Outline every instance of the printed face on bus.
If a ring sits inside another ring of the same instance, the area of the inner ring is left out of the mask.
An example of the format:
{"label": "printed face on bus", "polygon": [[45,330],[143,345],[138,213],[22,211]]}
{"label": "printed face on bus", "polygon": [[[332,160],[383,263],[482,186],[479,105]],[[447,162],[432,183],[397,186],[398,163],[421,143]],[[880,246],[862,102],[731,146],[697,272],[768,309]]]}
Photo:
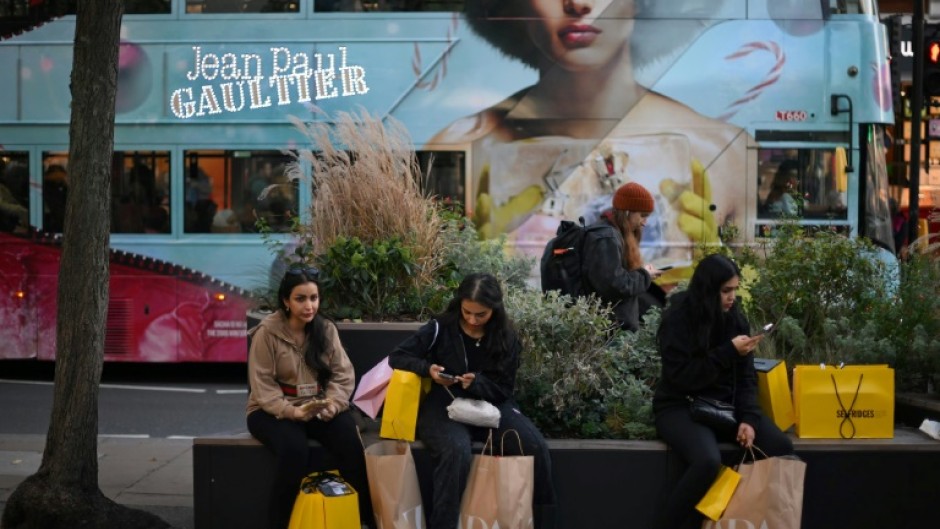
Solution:
{"label": "printed face on bus", "polygon": [[633,26],[634,0],[528,0],[529,12],[525,14],[532,17],[526,24],[529,37],[545,57],[544,65],[550,67],[556,64],[569,71],[588,71],[608,65],[615,59],[628,59],[621,54],[626,50]]}
{"label": "printed face on bus", "polygon": [[320,302],[319,291],[317,284],[313,282],[307,282],[297,285],[292,289],[289,297],[283,301],[288,310],[290,319],[299,322],[307,323],[313,320],[318,310]]}
{"label": "printed face on bus", "polygon": [[736,293],[739,287],[739,280],[738,276],[734,276],[729,280],[722,284],[719,293],[721,306],[723,311],[726,312],[730,311],[734,304],[736,297]]}
{"label": "printed face on bus", "polygon": [[472,300],[464,299],[461,303],[461,315],[466,325],[472,330],[482,331],[487,322],[491,319],[493,313],[492,309],[482,304]]}

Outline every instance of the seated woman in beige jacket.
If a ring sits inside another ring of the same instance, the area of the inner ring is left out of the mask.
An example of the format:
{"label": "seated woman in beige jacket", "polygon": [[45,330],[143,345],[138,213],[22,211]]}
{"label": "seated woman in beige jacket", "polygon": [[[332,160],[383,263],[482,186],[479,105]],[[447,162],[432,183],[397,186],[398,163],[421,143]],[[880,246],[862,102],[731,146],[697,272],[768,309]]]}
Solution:
{"label": "seated woman in beige jacket", "polygon": [[340,473],[358,493],[361,520],[365,526],[374,523],[363,450],[354,419],[348,410],[355,382],[353,367],[340,341],[335,325],[318,312],[320,300],[317,270],[292,268],[287,271],[278,290],[278,309],[250,331],[251,341],[248,363],[250,390],[247,407],[247,423],[250,433],[272,451],[276,458],[276,476],[269,502],[269,529],[286,529],[288,525],[294,501],[303,477],[323,462],[311,461],[307,441],[314,438],[335,456]]}

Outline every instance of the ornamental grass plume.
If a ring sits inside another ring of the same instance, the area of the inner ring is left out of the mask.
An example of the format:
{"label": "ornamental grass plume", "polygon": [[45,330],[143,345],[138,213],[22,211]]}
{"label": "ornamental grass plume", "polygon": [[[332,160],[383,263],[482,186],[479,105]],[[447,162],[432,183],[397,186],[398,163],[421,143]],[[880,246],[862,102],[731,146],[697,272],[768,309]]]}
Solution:
{"label": "ornamental grass plume", "polygon": [[[410,250],[417,266],[413,276],[416,286],[430,285],[443,262],[441,230],[442,222],[437,202],[422,190],[422,177],[410,136],[403,124],[391,117],[382,119],[361,108],[358,112],[338,112],[333,120],[323,120],[306,123],[292,116],[291,121],[309,140],[311,148],[298,150],[297,160],[311,164],[314,194],[311,209],[311,223],[300,227],[303,235],[313,239],[316,253],[326,252],[339,238],[359,238],[366,246],[398,237]],[[299,164],[295,164],[291,171],[301,173]]]}

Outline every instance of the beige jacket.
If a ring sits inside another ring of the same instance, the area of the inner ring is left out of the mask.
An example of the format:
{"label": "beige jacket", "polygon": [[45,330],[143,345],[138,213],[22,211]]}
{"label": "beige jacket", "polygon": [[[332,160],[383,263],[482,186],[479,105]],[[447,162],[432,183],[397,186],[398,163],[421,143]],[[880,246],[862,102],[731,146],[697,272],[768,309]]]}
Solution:
{"label": "beige jacket", "polygon": [[[293,417],[293,408],[309,398],[284,395],[281,385],[315,384],[317,380],[316,373],[305,364],[302,352],[291,336],[286,317],[279,310],[264,319],[248,333],[252,338],[248,361],[248,374],[250,390],[247,406],[247,415],[260,408],[278,418]],[[329,322],[326,329],[333,346],[333,352],[327,362],[333,372],[324,393],[338,406],[338,412],[348,409],[355,382],[354,369],[342,345],[335,325]]]}

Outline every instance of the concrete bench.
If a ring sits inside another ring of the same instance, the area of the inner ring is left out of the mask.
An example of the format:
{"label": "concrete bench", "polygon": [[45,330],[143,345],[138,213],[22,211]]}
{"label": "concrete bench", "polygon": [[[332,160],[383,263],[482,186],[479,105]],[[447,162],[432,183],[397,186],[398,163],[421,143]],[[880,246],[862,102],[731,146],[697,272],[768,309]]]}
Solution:
{"label": "concrete bench", "polygon": [[[808,463],[804,493],[803,529],[896,529],[936,527],[940,497],[940,443],[911,428],[898,428],[894,439],[874,440],[822,440],[793,438],[798,455]],[[685,466],[661,441],[582,440],[552,439],[548,441],[552,454],[554,479],[558,495],[560,529],[649,528],[665,496]],[[268,490],[273,476],[273,457],[263,445],[246,434],[195,438],[193,450],[195,529],[256,529],[264,526]],[[419,441],[411,444],[426,506],[430,497],[431,459]],[[731,444],[722,446],[726,464],[735,464],[740,452]],[[323,448],[313,442],[310,447],[327,466],[331,463]],[[367,430],[363,437],[366,446],[378,440],[376,432]]]}

